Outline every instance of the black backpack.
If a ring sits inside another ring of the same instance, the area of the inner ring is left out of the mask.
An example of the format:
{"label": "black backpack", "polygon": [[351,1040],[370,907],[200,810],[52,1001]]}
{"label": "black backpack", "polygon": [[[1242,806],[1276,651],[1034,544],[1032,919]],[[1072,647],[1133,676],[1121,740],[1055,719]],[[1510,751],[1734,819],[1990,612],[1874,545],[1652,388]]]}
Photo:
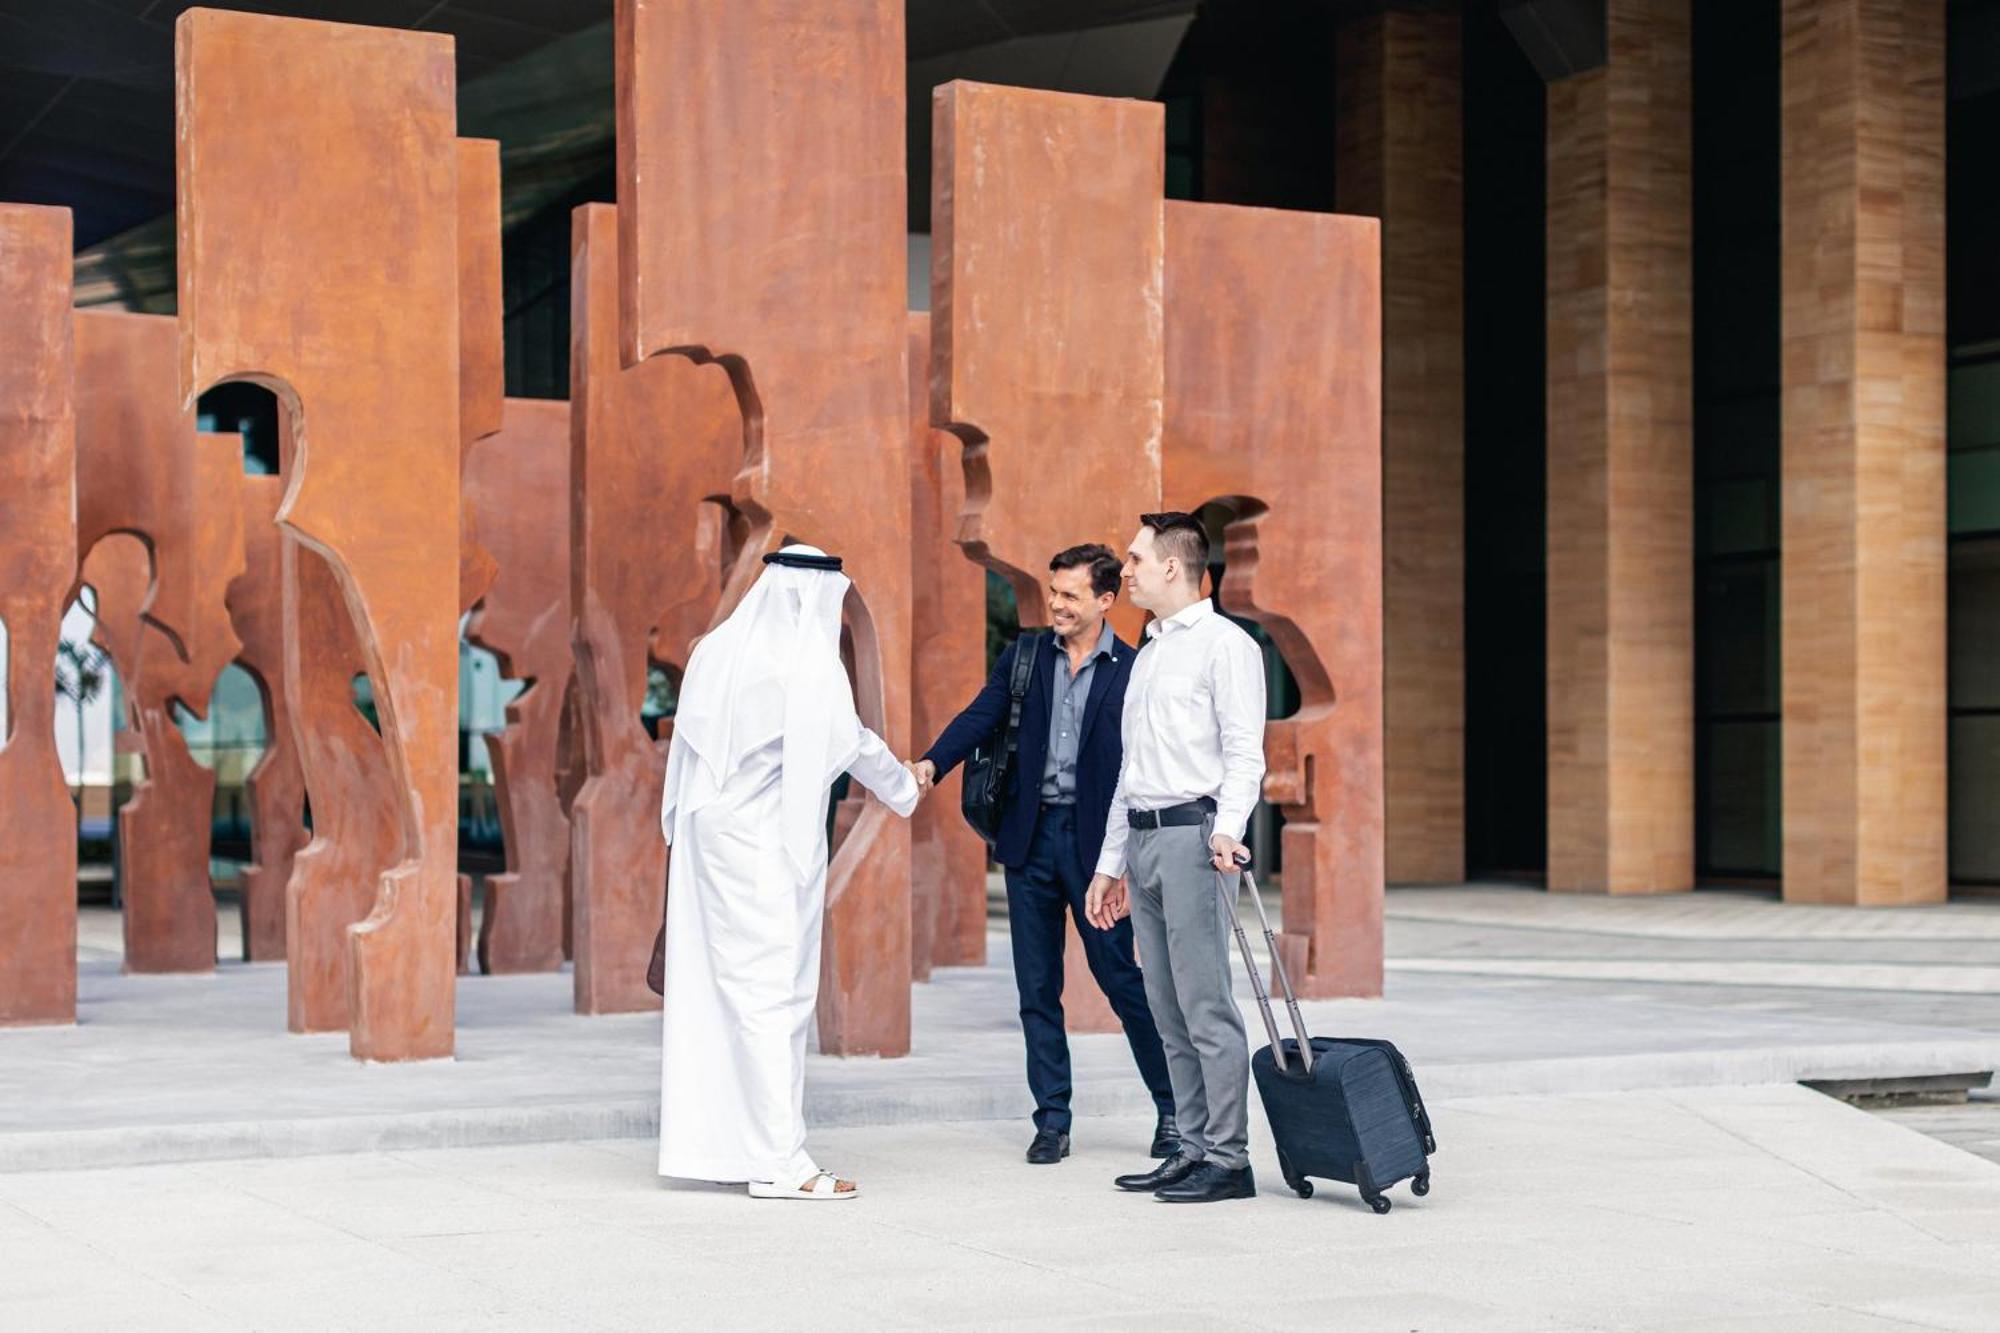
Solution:
{"label": "black backpack", "polygon": [[1007,720],[995,734],[977,746],[966,761],[961,794],[961,810],[968,824],[990,846],[997,845],[1009,795],[1009,785],[1018,745],[1018,733],[1024,702],[1039,655],[1040,632],[1024,630],[1017,639],[1009,684],[1010,708]]}

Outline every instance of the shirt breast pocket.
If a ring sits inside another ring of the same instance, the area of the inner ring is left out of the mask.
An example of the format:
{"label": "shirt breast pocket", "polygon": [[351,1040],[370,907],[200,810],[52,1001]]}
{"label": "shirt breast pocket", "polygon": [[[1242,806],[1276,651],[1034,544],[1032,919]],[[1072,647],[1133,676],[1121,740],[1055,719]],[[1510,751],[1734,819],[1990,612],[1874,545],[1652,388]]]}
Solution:
{"label": "shirt breast pocket", "polygon": [[1204,677],[1192,672],[1162,672],[1151,682],[1148,694],[1149,714],[1156,725],[1182,728],[1199,722],[1209,715],[1211,708],[1209,684]]}

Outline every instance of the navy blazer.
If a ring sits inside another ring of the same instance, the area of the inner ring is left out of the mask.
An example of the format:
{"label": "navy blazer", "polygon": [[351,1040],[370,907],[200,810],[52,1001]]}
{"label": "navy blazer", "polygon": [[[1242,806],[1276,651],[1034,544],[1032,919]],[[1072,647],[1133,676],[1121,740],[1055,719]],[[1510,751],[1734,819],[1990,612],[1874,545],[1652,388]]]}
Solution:
{"label": "navy blazer", "polygon": [[[1086,868],[1094,870],[1104,837],[1107,815],[1122,766],[1122,706],[1136,650],[1114,635],[1111,655],[1094,668],[1080,736],[1076,780],[1078,853]],[[1016,870],[1026,863],[1039,810],[1042,779],[1046,768],[1056,655],[1063,651],[1052,633],[1042,631],[1038,644],[1040,660],[1031,676],[1018,735],[1018,748],[1009,783],[1009,797],[994,855],[999,864]],[[939,779],[965,760],[978,745],[999,731],[1009,711],[1009,686],[1017,645],[1009,644],[976,698],[954,719],[922,757],[935,765]]]}

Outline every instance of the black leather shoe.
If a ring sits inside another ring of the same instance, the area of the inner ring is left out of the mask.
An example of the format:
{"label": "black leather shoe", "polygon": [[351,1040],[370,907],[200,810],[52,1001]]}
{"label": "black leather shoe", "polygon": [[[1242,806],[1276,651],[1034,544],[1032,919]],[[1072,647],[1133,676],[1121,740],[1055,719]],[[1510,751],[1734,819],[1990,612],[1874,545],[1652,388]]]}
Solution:
{"label": "black leather shoe", "polygon": [[1153,1171],[1116,1177],[1114,1183],[1120,1189],[1135,1192],[1153,1192],[1186,1179],[1202,1165],[1201,1160],[1177,1151]]}
{"label": "black leather shoe", "polygon": [[1159,1116],[1150,1154],[1154,1159],[1168,1159],[1180,1150],[1181,1142],[1176,1120],[1172,1113],[1164,1113]]}
{"label": "black leather shoe", "polygon": [[1198,1203],[1255,1197],[1256,1191],[1252,1169],[1248,1166],[1233,1171],[1205,1161],[1197,1169],[1180,1182],[1157,1190],[1154,1195],[1159,1200],[1172,1203]]}
{"label": "black leather shoe", "polygon": [[1026,1161],[1031,1164],[1056,1164],[1070,1154],[1070,1138],[1067,1132],[1051,1130],[1039,1130],[1026,1153]]}

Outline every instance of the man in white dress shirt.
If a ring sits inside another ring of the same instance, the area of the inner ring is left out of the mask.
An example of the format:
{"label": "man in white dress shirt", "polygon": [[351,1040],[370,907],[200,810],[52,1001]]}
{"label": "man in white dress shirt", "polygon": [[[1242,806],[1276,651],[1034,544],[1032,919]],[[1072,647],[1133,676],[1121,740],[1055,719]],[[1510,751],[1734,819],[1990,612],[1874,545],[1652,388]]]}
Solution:
{"label": "man in white dress shirt", "polygon": [[1248,1051],[1243,1020],[1231,993],[1228,910],[1215,876],[1228,875],[1231,890],[1247,851],[1241,840],[1261,792],[1266,701],[1262,653],[1248,633],[1216,612],[1200,588],[1210,546],[1200,522],[1184,512],[1144,515],[1123,569],[1133,602],[1155,616],[1132,670],[1123,710],[1124,761],[1087,903],[1087,917],[1101,929],[1131,913],[1150,1006],[1166,1051],[1181,1135],[1182,1149],[1156,1169],[1116,1179],[1120,1189],[1149,1192],[1166,1202],[1206,1202],[1255,1196],[1255,1185],[1247,1154]]}

